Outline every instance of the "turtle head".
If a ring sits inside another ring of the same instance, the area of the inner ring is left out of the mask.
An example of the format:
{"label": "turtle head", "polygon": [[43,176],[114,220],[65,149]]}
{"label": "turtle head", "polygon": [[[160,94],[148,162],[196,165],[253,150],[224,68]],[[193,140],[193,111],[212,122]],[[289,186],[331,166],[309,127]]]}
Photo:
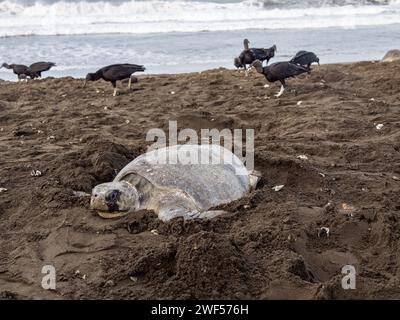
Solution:
{"label": "turtle head", "polygon": [[139,209],[140,201],[138,191],[132,185],[125,181],[121,181],[119,182],[112,182],[100,184],[93,189],[90,204],[90,208],[97,211],[100,216],[104,218],[115,218],[123,216],[131,212]]}

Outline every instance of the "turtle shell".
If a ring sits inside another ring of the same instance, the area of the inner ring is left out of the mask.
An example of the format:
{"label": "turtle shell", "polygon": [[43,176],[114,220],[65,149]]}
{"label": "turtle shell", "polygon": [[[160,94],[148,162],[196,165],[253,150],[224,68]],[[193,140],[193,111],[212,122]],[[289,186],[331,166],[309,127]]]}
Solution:
{"label": "turtle shell", "polygon": [[150,151],[136,158],[121,170],[113,181],[120,181],[129,175],[134,174],[140,175],[149,181],[156,187],[164,189],[181,190],[191,197],[197,205],[205,210],[217,205],[231,202],[244,196],[250,189],[249,173],[241,161],[232,152],[218,145],[178,145]]}

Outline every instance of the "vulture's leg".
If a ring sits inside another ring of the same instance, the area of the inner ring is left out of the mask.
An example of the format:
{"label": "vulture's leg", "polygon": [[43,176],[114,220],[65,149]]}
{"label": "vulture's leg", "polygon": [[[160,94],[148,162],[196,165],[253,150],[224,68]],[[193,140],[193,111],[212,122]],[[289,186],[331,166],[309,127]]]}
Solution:
{"label": "vulture's leg", "polygon": [[129,89],[131,89],[132,83],[132,79],[133,75],[131,75],[129,79],[128,88]]}
{"label": "vulture's leg", "polygon": [[279,97],[283,94],[283,91],[284,93],[286,87],[285,80],[280,80],[281,84],[281,88],[279,92],[277,92],[279,93],[274,96]]}
{"label": "vulture's leg", "polygon": [[111,82],[114,89],[113,96],[113,97],[117,96],[118,93],[116,85],[116,81],[113,81]]}
{"label": "vulture's leg", "polygon": [[250,76],[249,75],[249,72],[251,67],[248,69],[246,66],[246,64],[244,64],[245,76],[246,77]]}

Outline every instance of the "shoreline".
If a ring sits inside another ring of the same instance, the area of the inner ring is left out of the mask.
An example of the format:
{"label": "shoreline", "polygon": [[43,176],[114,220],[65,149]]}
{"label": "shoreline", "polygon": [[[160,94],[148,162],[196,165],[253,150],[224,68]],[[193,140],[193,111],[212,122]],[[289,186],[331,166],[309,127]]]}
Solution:
{"label": "shoreline", "polygon": [[[243,47],[242,42],[244,38],[250,39],[252,47],[269,47],[275,44],[278,49],[274,58],[269,62],[287,61],[300,50],[306,50],[314,52],[320,57],[322,63],[331,63],[354,62],[361,60],[380,60],[388,50],[392,49],[393,43],[399,38],[400,30],[400,25],[343,30],[337,29],[315,30],[244,31],[189,33],[157,35],[121,35],[88,37],[82,36],[70,37],[66,36],[11,39],[0,39],[0,46],[3,62],[29,65],[37,61],[51,61],[56,63],[59,67],[43,75],[59,77],[64,76],[83,77],[88,73],[107,65],[126,62],[144,65],[148,74],[177,74],[191,72],[197,72],[220,67],[233,68],[233,59],[240,54]],[[13,75],[0,68],[0,78],[7,80],[14,80]]]}
{"label": "shoreline", "polygon": [[[159,77],[185,76],[200,74],[208,72],[225,71],[241,73],[245,73],[243,69],[228,68],[220,66],[221,67],[217,67],[198,71],[185,72],[175,73],[160,73],[160,74],[143,72],[134,74],[134,78],[141,79]],[[358,61],[335,62],[331,63],[320,63],[320,66],[337,66],[350,65],[362,63],[372,63],[370,64],[379,63],[387,63],[380,60],[360,60]],[[84,80],[84,77],[81,78],[68,75],[60,76],[59,77],[45,76],[41,79],[35,80],[28,79],[28,83],[35,81],[46,80],[61,79],[59,80],[65,79]],[[5,83],[18,83],[18,80],[8,80],[0,79],[0,82]],[[270,64],[277,62],[286,61],[284,60],[277,61],[271,61]],[[313,65],[312,70],[319,67],[317,65]],[[9,71],[12,75],[16,77],[11,71]],[[45,75],[52,71],[44,73]],[[257,73],[254,69],[253,73]],[[125,80],[122,82],[126,82],[129,80]],[[51,70],[56,70],[56,67]]]}

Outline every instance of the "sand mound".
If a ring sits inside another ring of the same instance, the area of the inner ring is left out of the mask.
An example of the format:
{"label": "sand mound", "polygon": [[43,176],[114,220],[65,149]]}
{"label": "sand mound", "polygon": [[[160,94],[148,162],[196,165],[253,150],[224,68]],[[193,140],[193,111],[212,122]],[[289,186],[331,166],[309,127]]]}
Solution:
{"label": "sand mound", "polygon": [[[113,98],[109,83],[94,82],[84,89],[81,81],[70,78],[44,80],[18,84],[5,82],[0,86],[0,152],[0,187],[8,190],[0,192],[0,298],[105,298],[109,299],[192,298],[293,298],[297,299],[398,298],[399,267],[400,173],[400,106],[399,99],[400,63],[360,63],[315,67],[312,73],[288,81],[290,88],[279,100],[272,97],[279,89],[279,84],[264,88],[265,79],[254,72],[247,78],[240,72],[221,69],[192,74],[140,77],[131,93],[124,86],[119,97]],[[230,213],[211,221],[184,221],[180,219],[162,224],[152,212],[143,211],[115,220],[103,220],[89,210],[89,197],[77,196],[74,191],[90,192],[96,184],[112,180],[122,167],[145,150],[152,141],[145,141],[147,131],[152,128],[168,129],[168,121],[177,120],[179,129],[255,129],[255,166],[263,175],[259,188],[244,198],[220,208]],[[55,265],[57,272],[57,290],[48,292],[41,288],[41,267],[47,264]],[[341,289],[341,267],[346,264],[355,265],[357,272],[357,291]],[[323,226],[330,229],[329,237],[320,231]],[[41,176],[31,176],[31,170],[40,170]],[[278,193],[271,188],[278,185],[285,185]]]}

